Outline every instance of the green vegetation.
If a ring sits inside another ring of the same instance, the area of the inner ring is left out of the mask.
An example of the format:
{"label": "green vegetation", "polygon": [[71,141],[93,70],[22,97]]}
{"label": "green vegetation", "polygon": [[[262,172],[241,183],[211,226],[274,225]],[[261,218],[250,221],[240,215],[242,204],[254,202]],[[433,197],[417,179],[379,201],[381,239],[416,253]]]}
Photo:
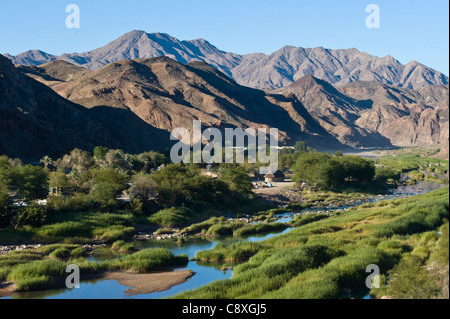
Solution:
{"label": "green vegetation", "polygon": [[27,291],[44,289],[50,286],[62,286],[67,276],[66,269],[67,265],[72,264],[77,264],[80,268],[83,274],[92,273],[99,273],[105,271],[127,271],[131,272],[144,273],[187,263],[187,256],[174,256],[172,252],[162,248],[144,250],[108,261],[100,262],[90,262],[81,257],[82,253],[82,247],[75,245],[48,245],[36,251],[30,251],[12,252],[6,255],[0,256],[0,280],[6,280],[13,281],[18,291]]}
{"label": "green vegetation", "polygon": [[374,161],[377,167],[378,176],[384,178],[383,175],[388,175],[387,172],[391,172],[391,176],[387,177],[398,181],[400,173],[406,174],[411,180],[415,180],[417,181],[422,180],[441,183],[448,183],[448,178],[444,176],[447,175],[449,170],[449,161],[441,159],[425,157],[420,156],[418,153],[408,153],[404,154],[383,156]]}
{"label": "green vegetation", "polygon": [[[370,292],[364,284],[368,274],[365,270],[367,265],[374,264],[379,266],[384,278],[389,279],[388,287],[374,288],[370,293],[378,298],[386,294],[395,298],[421,296],[435,298],[448,297],[448,288],[445,296],[445,288],[448,282],[448,233],[449,189],[445,188],[425,195],[364,205],[338,215],[306,223],[287,233],[258,243],[236,243],[229,245],[218,245],[212,250],[197,253],[198,260],[246,261],[234,268],[232,279],[217,281],[194,290],[181,293],[175,298],[360,298]],[[414,284],[421,292],[412,291],[412,295],[401,294],[409,284]],[[439,271],[427,271],[430,265]],[[421,256],[421,264],[416,260],[414,256]],[[302,224],[303,216],[297,221]],[[420,284],[425,283],[422,290]],[[436,234],[439,230],[443,235]]]}
{"label": "green vegetation", "polygon": [[305,183],[316,189],[329,189],[337,186],[341,186],[350,181],[355,182],[366,183],[371,182],[375,174],[375,167],[373,162],[357,156],[332,156],[326,153],[310,152],[299,155],[292,169],[294,173],[293,181],[300,185]]}
{"label": "green vegetation", "polygon": [[331,215],[328,214],[307,214],[303,215],[299,215],[292,219],[289,224],[294,227],[299,227],[316,221],[327,218]]}
{"label": "green vegetation", "polygon": [[162,210],[161,210],[150,217],[148,219],[150,223],[155,224],[162,227],[177,227],[188,224],[193,217],[194,219],[194,213],[191,209],[184,207],[174,207]]}
{"label": "green vegetation", "polygon": [[127,256],[109,261],[103,262],[100,266],[109,270],[129,271],[141,273],[144,273],[157,270],[162,268],[187,262],[188,260],[187,256],[174,256],[173,253],[166,249],[162,248],[157,248],[153,249],[148,249],[137,252]]}
{"label": "green vegetation", "polygon": [[287,228],[288,227],[286,224],[282,223],[273,223],[267,224],[263,223],[259,223],[254,225],[246,227],[239,228],[235,230],[233,234],[236,236],[241,236],[257,234],[262,233],[270,232],[278,230],[283,230]]}
{"label": "green vegetation", "polygon": [[118,240],[113,243],[111,247],[114,250],[116,250],[120,252],[132,252],[136,250],[136,249],[133,243],[128,243],[122,240]]}
{"label": "green vegetation", "polygon": [[197,252],[196,259],[200,261],[222,261],[237,262],[246,260],[253,255],[260,249],[260,245],[258,243],[244,242],[238,242],[230,245],[222,244],[217,244],[213,250],[203,251]]}
{"label": "green vegetation", "polygon": [[[220,165],[218,180],[202,174],[200,165],[168,164],[168,159],[162,154],[150,152],[135,155],[127,154],[120,150],[109,150],[103,147],[96,147],[93,157],[89,152],[76,149],[56,161],[47,156],[42,159],[45,168],[23,164],[18,160],[14,160],[4,156],[0,157],[0,244],[16,241],[71,242],[98,240],[112,242],[125,239],[134,234],[134,227],[139,223],[164,227],[183,227],[238,208],[251,211],[267,205],[256,199],[251,191],[252,185],[245,169],[238,165]],[[24,206],[12,205],[19,200],[12,197],[17,193],[24,202]],[[34,199],[44,199],[49,195],[46,206],[39,202],[34,203]],[[130,201],[118,199],[130,197]]]}

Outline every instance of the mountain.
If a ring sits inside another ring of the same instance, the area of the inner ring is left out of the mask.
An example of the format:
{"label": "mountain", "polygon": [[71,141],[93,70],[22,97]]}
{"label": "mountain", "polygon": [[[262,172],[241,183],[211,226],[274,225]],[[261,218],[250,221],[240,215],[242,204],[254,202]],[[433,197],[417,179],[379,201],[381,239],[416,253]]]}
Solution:
{"label": "mountain", "polygon": [[62,83],[71,79],[81,74],[91,72],[83,68],[61,60],[57,60],[38,66],[16,66],[20,71],[30,77],[50,87],[54,85]]}
{"label": "mountain", "polygon": [[418,88],[434,84],[448,84],[448,77],[441,73],[414,61],[404,65],[390,56],[379,58],[354,49],[335,50],[327,49],[321,47],[309,49],[287,46],[267,56],[263,55],[256,55],[244,56],[242,61],[232,72],[235,79],[241,84],[257,88],[272,89],[284,87],[309,74],[333,84],[339,84],[360,81],[376,81],[387,84],[410,88]]}
{"label": "mountain", "polygon": [[26,65],[24,66],[33,65],[39,65],[47,63],[53,61],[57,59],[57,57],[51,54],[38,50],[30,50],[23,53],[19,54],[15,56],[12,56],[8,54],[5,54],[6,57],[12,60],[14,64],[19,65]]}
{"label": "mountain", "polygon": [[[390,86],[376,82],[355,82],[338,87],[338,91],[356,99],[363,99],[371,104],[371,109],[361,113],[361,117],[356,121],[356,125],[375,130],[384,136],[390,139],[393,145],[400,146],[416,146],[437,144],[448,138],[449,134],[449,85],[444,85],[418,91]],[[440,101],[433,101],[432,95],[427,94],[427,90],[432,90],[437,96],[441,96]]]}
{"label": "mountain", "polygon": [[371,107],[363,101],[359,101],[343,94],[327,82],[316,78],[310,75],[301,78],[292,84],[284,88],[276,90],[275,92],[287,94],[291,93],[295,95],[302,103],[308,111],[327,131],[338,139],[342,143],[354,147],[392,147],[390,140],[383,136],[373,129],[367,129],[356,124],[361,112]]}
{"label": "mountain", "polygon": [[38,161],[43,155],[60,156],[76,148],[91,150],[98,145],[123,149],[136,152],[151,149],[161,149],[164,145],[164,141],[169,141],[169,134],[165,132],[152,127],[136,116],[111,108],[101,106],[91,110],[71,102],[63,98],[46,86],[25,75],[6,58],[0,55],[0,153],[30,161]]}
{"label": "mountain", "polygon": [[51,88],[64,98],[90,109],[95,109],[101,106],[119,110],[135,115],[151,126],[170,132],[177,127],[192,129],[192,120],[201,120],[205,127],[215,127],[223,130],[227,128],[267,128],[271,127],[279,129],[281,144],[292,144],[301,139],[320,149],[338,149],[344,147],[317,123],[299,101],[292,95],[268,94],[263,91],[242,86],[211,66],[203,62],[191,62],[185,65],[167,57],[157,58],[128,60],[112,63],[96,71],[79,73],[67,81],[55,85]]}
{"label": "mountain", "polygon": [[271,90],[287,86],[304,76],[309,74],[333,84],[342,84],[357,81],[377,81],[385,84],[414,89],[436,84],[448,84],[448,77],[439,72],[414,61],[404,65],[389,55],[381,58],[353,49],[332,50],[320,47],[316,48],[306,48],[287,46],[269,55],[259,53],[243,55],[221,51],[206,40],[200,39],[189,41],[181,41],[164,33],[147,33],[143,31],[131,31],[102,47],[88,52],[67,54],[56,56],[39,51],[28,51],[16,56],[7,55],[15,64],[24,65],[40,65],[56,60],[63,60],[90,70],[96,70],[111,62],[126,60],[164,56],[169,57],[183,63],[198,61],[206,62],[233,79],[239,84],[260,89]]}
{"label": "mountain", "polygon": [[309,75],[301,78],[289,86],[275,91],[285,94],[292,93],[299,99],[311,115],[331,134],[344,144],[356,147],[374,147],[426,145],[438,144],[448,138],[449,120],[449,85],[434,85],[415,90],[396,87],[373,81],[359,81],[335,86]]}

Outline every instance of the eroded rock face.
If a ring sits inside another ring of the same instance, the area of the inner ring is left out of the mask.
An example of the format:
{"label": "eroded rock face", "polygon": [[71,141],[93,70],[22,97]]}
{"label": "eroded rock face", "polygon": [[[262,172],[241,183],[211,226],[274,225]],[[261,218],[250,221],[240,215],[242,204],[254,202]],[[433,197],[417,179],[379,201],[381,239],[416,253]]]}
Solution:
{"label": "eroded rock face", "polygon": [[[161,143],[161,132],[145,123],[137,117],[133,120],[115,113],[114,110],[105,110],[100,114],[62,98],[48,87],[26,76],[12,65],[10,60],[0,55],[0,153],[30,161],[38,161],[43,155],[59,156],[75,148],[91,150],[98,145],[102,145],[110,147],[122,147],[131,151],[142,151],[151,146],[157,148]],[[125,122],[129,124],[128,131],[122,132],[113,130],[114,124],[118,125]],[[136,143],[142,136],[149,137],[146,141]]]}
{"label": "eroded rock face", "polygon": [[178,127],[191,129],[193,120],[201,120],[204,126],[222,129],[229,127],[252,128],[279,128],[281,143],[293,143],[298,140],[305,140],[320,149],[337,149],[343,146],[316,122],[300,102],[293,95],[272,95],[259,90],[241,86],[214,68],[203,62],[194,62],[183,64],[166,57],[159,58],[128,60],[112,63],[97,71],[86,73],[51,87],[63,97],[88,108],[95,109],[101,105],[110,107],[134,114],[150,125],[169,132]]}
{"label": "eroded rock face", "polygon": [[447,138],[443,144],[443,146],[441,148],[439,153],[434,156],[438,158],[442,158],[448,160],[449,160],[449,139]]}
{"label": "eroded rock face", "polygon": [[[253,128],[279,128],[281,144],[292,144],[298,140],[302,140],[320,150],[334,150],[349,147],[374,147],[426,145],[436,144],[448,137],[448,85],[436,85],[415,90],[396,87],[376,82],[359,81],[334,87],[327,82],[308,75],[285,88],[277,90],[272,94],[240,85],[213,67],[203,62],[180,63],[167,57],[128,60],[112,63],[96,71],[89,71],[63,61],[54,61],[40,66],[14,68],[10,61],[2,57],[3,86],[1,115],[2,149],[12,154],[21,154],[26,157],[35,154],[57,154],[75,147],[90,149],[97,145],[121,148],[132,153],[171,146],[169,134],[174,128],[181,127],[191,129],[193,120],[202,120],[204,127],[216,127],[222,130],[228,127]],[[47,142],[53,139],[57,136],[52,153],[48,152]],[[33,79],[50,86],[58,95]],[[53,134],[46,133],[51,127]]]}
{"label": "eroded rock face", "polygon": [[366,82],[360,81],[334,87],[328,83],[308,75],[300,79],[293,84],[276,92],[286,93],[291,92],[301,101],[314,118],[331,134],[344,144],[359,147],[412,146],[433,145],[448,138],[449,120],[449,90],[448,85],[437,85],[423,88],[418,91],[391,86],[377,82]]}

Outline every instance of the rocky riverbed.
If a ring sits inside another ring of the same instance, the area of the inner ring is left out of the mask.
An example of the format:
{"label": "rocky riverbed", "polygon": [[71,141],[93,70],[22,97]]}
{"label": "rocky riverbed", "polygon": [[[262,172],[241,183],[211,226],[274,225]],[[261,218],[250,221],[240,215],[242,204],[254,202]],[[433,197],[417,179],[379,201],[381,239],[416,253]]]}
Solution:
{"label": "rocky riverbed", "polygon": [[[45,244],[23,244],[19,245],[0,245],[0,255],[1,255],[14,251],[35,250],[43,247],[47,245]],[[82,246],[88,253],[98,248],[108,246],[105,244],[86,244]]]}

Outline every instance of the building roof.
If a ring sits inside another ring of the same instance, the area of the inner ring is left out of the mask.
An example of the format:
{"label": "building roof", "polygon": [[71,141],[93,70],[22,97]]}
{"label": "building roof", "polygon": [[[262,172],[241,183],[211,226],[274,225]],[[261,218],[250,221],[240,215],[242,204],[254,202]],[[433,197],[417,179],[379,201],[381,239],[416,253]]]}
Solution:
{"label": "building roof", "polygon": [[272,171],[268,171],[266,175],[263,177],[268,178],[283,178],[286,176],[279,170],[278,170],[274,172]]}

